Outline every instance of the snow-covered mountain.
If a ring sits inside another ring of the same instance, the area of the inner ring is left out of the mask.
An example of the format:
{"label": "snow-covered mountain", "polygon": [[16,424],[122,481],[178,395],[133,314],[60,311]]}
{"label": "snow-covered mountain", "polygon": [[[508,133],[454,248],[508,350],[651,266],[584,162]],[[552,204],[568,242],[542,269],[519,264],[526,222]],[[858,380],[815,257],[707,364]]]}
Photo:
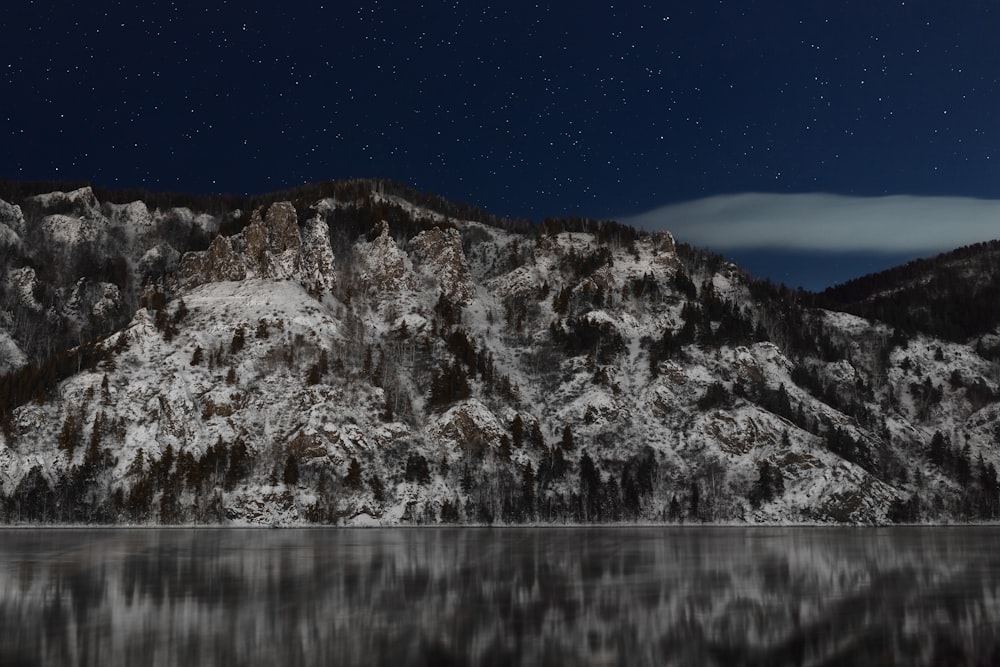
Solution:
{"label": "snow-covered mountain", "polygon": [[669,234],[645,234],[614,223],[552,219],[534,227],[381,183],[357,181],[307,188],[247,209],[211,215],[189,208],[100,203],[89,188],[0,202],[0,374],[0,516],[10,521],[345,523],[636,521],[871,522],[996,518],[1000,507],[997,479],[998,367],[978,339],[943,341],[842,312],[806,307],[806,296],[751,279],[735,265],[676,243]]}

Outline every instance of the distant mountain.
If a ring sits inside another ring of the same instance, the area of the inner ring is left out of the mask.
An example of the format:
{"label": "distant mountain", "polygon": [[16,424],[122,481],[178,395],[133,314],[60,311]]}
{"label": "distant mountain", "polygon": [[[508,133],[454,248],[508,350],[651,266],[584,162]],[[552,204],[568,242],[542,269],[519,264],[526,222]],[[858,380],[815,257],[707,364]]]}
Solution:
{"label": "distant mountain", "polygon": [[[997,481],[1000,373],[990,351],[996,323],[962,320],[953,334],[938,330],[947,299],[982,303],[994,276],[986,247],[929,271],[905,268],[812,296],[755,280],[721,258],[619,224],[581,219],[511,220],[380,180],[322,183],[252,199],[94,192],[90,187],[42,192],[40,187],[0,182],[0,355],[0,518],[13,522],[348,524],[637,521],[868,522],[991,519],[1000,514],[1000,485]],[[868,312],[896,293],[903,306]],[[921,308],[918,291],[938,299]]]}
{"label": "distant mountain", "polygon": [[[968,246],[928,259],[919,259],[885,271],[858,278],[828,289],[820,294],[819,302],[828,307],[840,309],[871,319],[877,319],[910,333],[919,332],[957,342],[966,342],[984,337],[991,341],[1000,320],[1000,240]],[[992,352],[995,342],[990,349],[990,357],[998,356]]]}

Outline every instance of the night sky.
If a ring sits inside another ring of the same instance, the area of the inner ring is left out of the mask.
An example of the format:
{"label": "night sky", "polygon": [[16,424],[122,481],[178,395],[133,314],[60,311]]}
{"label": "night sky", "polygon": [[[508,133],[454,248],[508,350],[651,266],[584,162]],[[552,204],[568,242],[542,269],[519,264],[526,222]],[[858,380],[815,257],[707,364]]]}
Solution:
{"label": "night sky", "polygon": [[[0,55],[0,177],[24,180],[84,180],[101,186],[189,192],[260,193],[313,181],[364,176],[387,178],[507,215],[538,220],[553,214],[625,219],[670,204],[736,193],[827,193],[865,197],[895,195],[1000,198],[1000,62],[995,54],[1000,23],[992,2],[789,2],[525,3],[418,2],[354,3],[26,1],[5,2]],[[737,257],[769,257],[756,272],[787,272],[786,247],[731,248],[724,233],[691,235],[695,241]],[[874,238],[870,248],[836,251],[842,263],[861,253],[897,258],[937,249],[903,250]],[[818,242],[791,250],[798,259],[829,249]],[[685,241],[685,225],[668,216],[664,220]],[[658,227],[655,216],[642,221],[647,228]]]}

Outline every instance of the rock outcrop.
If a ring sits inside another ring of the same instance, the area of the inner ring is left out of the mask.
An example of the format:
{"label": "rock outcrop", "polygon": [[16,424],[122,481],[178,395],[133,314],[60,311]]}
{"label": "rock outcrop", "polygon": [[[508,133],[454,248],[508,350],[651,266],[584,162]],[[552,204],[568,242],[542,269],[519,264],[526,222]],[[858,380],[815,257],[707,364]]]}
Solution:
{"label": "rock outcrop", "polygon": [[437,281],[440,292],[453,304],[463,305],[471,301],[475,295],[475,289],[467,260],[463,250],[461,234],[454,228],[443,230],[439,226],[433,229],[422,232],[410,242],[415,256],[424,263],[426,272],[433,276]]}
{"label": "rock outcrop", "polygon": [[301,251],[301,282],[311,291],[315,294],[322,294],[332,290],[336,282],[335,259],[330,243],[328,225],[321,217],[317,216],[309,220],[305,225],[302,232]]}
{"label": "rock outcrop", "polygon": [[180,284],[188,288],[211,282],[242,280],[248,278],[297,281],[316,292],[330,291],[334,283],[334,257],[330,246],[326,222],[319,218],[311,219],[300,233],[295,207],[289,202],[278,202],[270,206],[265,213],[261,208],[253,212],[250,223],[243,232],[229,237],[216,236],[207,251],[188,253],[182,258],[178,275]]}
{"label": "rock outcrop", "polygon": [[[0,199],[0,245],[6,242],[9,244],[15,242],[5,230],[6,229],[17,237],[22,237],[25,232],[25,225],[23,213],[21,207],[17,205],[13,205]],[[5,238],[10,240],[5,242]]]}
{"label": "rock outcrop", "polygon": [[100,205],[90,186],[67,192],[54,192],[31,197],[27,200],[31,207],[37,207],[45,214],[57,214],[70,215],[76,217],[94,217],[99,215]]}
{"label": "rock outcrop", "polygon": [[415,289],[415,283],[405,255],[399,248],[391,236],[388,223],[384,221],[380,224],[379,236],[360,251],[364,252],[364,271],[361,279],[367,287],[382,293],[397,293]]}
{"label": "rock outcrop", "polygon": [[180,282],[188,287],[194,287],[201,284],[213,282],[243,280],[247,275],[247,269],[241,257],[234,250],[231,238],[219,235],[215,238],[207,251],[200,253],[187,253],[182,260],[179,274]]}
{"label": "rock outcrop", "polygon": [[262,215],[259,209],[253,212],[250,225],[243,232],[245,247],[244,255],[247,262],[247,268],[255,277],[279,280],[288,280],[296,278],[300,269],[301,253],[301,244],[294,205],[289,202],[277,202],[268,208],[266,214]]}

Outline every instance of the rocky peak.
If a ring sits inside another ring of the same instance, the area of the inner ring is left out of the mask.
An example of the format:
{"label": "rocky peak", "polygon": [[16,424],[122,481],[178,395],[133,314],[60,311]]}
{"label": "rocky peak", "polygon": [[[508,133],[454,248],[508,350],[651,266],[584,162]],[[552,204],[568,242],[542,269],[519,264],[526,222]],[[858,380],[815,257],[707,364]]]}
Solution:
{"label": "rocky peak", "polygon": [[676,255],[676,242],[672,235],[668,232],[655,232],[649,235],[649,242],[654,251],[658,253],[666,253],[672,255]]}
{"label": "rocky peak", "polygon": [[154,279],[176,271],[181,257],[180,253],[168,243],[161,242],[146,251],[139,260],[137,267],[140,279],[144,282],[149,279]]}
{"label": "rocky peak", "polygon": [[250,224],[243,233],[245,244],[245,257],[248,267],[257,277],[281,280],[291,279],[298,275],[301,257],[301,240],[299,234],[295,209],[291,202],[277,202],[269,207],[263,217],[260,209],[253,212]]}
{"label": "rocky peak", "polygon": [[72,215],[82,217],[93,217],[99,213],[100,205],[91,187],[88,186],[67,192],[59,191],[30,197],[27,201],[33,206],[37,206],[45,214],[57,214]]}
{"label": "rocky peak", "polygon": [[300,235],[296,211],[291,202],[278,202],[270,206],[264,213],[263,209],[254,210],[250,223],[244,231],[230,237],[216,236],[207,251],[188,253],[182,258],[179,276],[181,284],[189,287],[212,282],[241,280],[250,277],[278,280],[298,280],[308,287],[320,290],[329,290],[333,280],[333,254],[330,247],[326,223],[318,219],[311,220],[303,231],[305,242]]}
{"label": "rocky peak", "polygon": [[494,413],[483,403],[476,398],[457,405],[433,420],[430,430],[444,440],[450,442],[457,448],[463,447],[472,450],[481,450],[486,447],[496,448],[506,431]]}
{"label": "rocky peak", "polygon": [[191,287],[207,283],[225,281],[236,281],[245,279],[247,275],[246,266],[234,249],[231,238],[219,235],[212,242],[207,251],[188,253],[182,258],[179,274],[181,283]]}
{"label": "rocky peak", "polygon": [[640,242],[648,246],[651,256],[651,262],[656,278],[663,278],[667,276],[672,276],[680,264],[677,252],[676,241],[669,232],[655,232]]}
{"label": "rocky peak", "polygon": [[153,223],[153,217],[146,204],[142,200],[123,204],[106,204],[107,217],[115,226],[130,227],[138,229],[145,229],[150,227]]}
{"label": "rocky peak", "polygon": [[13,246],[17,246],[20,240],[19,236],[9,227],[1,222],[0,223],[0,247]]}
{"label": "rocky peak", "polygon": [[312,291],[320,294],[332,290],[335,280],[335,260],[329,238],[329,226],[321,216],[315,216],[307,222],[302,231],[301,258],[301,278],[304,285]]}
{"label": "rocky peak", "polygon": [[415,256],[424,263],[427,271],[437,279],[440,290],[448,300],[455,304],[466,304],[475,297],[475,289],[467,260],[463,250],[461,234],[455,229],[451,228],[444,230],[438,227],[419,233],[411,242]]}
{"label": "rocky peak", "polygon": [[19,237],[23,236],[25,231],[25,225],[22,210],[20,206],[11,204],[0,199],[0,242],[5,242],[3,228],[4,226]]}
{"label": "rocky peak", "polygon": [[14,294],[16,294],[19,304],[39,313],[43,310],[43,305],[35,298],[35,291],[39,284],[36,273],[34,268],[28,267],[9,270],[7,277],[8,283]]}
{"label": "rocky peak", "polygon": [[379,231],[379,236],[369,244],[360,244],[359,249],[364,256],[364,263],[365,269],[362,275],[362,279],[365,284],[381,292],[398,292],[414,289],[415,285],[412,275],[408,268],[405,254],[400,250],[395,241],[391,236],[389,226],[386,221],[381,221]]}

